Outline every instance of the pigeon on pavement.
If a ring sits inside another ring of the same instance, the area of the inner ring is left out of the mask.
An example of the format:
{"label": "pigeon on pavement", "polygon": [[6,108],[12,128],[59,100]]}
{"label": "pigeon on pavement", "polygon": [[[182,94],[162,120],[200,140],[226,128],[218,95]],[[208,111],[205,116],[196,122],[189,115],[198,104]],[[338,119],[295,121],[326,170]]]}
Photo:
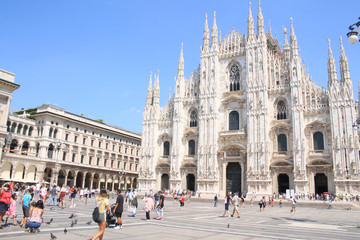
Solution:
{"label": "pigeon on pavement", "polygon": [[57,238],[54,234],[50,233],[51,239],[52,240],[56,239]]}

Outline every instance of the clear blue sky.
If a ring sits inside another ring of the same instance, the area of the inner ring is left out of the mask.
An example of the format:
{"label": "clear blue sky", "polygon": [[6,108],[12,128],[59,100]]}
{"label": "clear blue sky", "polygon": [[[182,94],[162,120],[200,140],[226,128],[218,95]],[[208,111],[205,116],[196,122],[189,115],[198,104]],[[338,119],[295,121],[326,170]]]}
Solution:
{"label": "clear blue sky", "polygon": [[[248,1],[184,1],[126,1],[114,0],[10,1],[2,0],[0,4],[1,9],[0,30],[0,68],[16,74],[15,82],[22,86],[14,92],[11,111],[34,107],[46,103],[61,107],[71,112],[95,119],[103,119],[106,123],[141,133],[142,125],[142,113],[145,103],[150,71],[160,70],[161,105],[165,104],[168,98],[169,87],[174,88],[174,78],[176,74],[181,42],[184,42],[185,75],[189,76],[199,63],[200,50],[206,12],[208,16],[211,29],[213,18],[213,12],[217,11],[217,24],[223,39],[232,28],[246,34],[248,11]],[[360,43],[353,45],[348,44],[346,36],[348,26],[360,18],[358,1],[349,1],[325,0],[317,1],[263,0],[261,4],[267,32],[269,18],[271,22],[272,32],[276,32],[280,43],[284,41],[282,26],[290,28],[290,17],[293,17],[295,30],[302,55],[314,81],[327,89],[327,38],[331,38],[333,51],[339,72],[339,36],[343,36],[345,50],[349,60],[350,73],[354,83],[354,95],[358,96],[358,81],[360,77]],[[253,15],[256,20],[258,8],[257,0],[251,2]]]}

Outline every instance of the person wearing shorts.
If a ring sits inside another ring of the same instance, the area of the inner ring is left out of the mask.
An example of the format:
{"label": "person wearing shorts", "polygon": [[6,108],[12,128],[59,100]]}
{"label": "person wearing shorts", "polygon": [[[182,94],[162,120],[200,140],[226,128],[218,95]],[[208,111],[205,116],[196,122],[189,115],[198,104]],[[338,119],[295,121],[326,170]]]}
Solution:
{"label": "person wearing shorts", "polygon": [[123,207],[124,199],[122,195],[121,194],[121,189],[117,189],[117,196],[116,204],[114,208],[113,213],[117,217],[117,221],[116,225],[114,229],[119,230],[117,229],[122,229],[122,217]]}
{"label": "person wearing shorts", "polygon": [[31,189],[29,189],[24,197],[23,196],[22,203],[23,217],[22,221],[20,225],[23,228],[25,228],[26,223],[28,218],[29,218],[30,214],[30,205],[32,197],[31,195],[33,192],[33,190]]}

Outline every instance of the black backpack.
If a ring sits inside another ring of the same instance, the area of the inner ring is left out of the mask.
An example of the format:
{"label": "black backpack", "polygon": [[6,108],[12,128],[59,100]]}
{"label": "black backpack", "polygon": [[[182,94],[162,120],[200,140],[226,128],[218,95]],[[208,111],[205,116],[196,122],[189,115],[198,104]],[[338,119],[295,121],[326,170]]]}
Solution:
{"label": "black backpack", "polygon": [[[98,223],[102,221],[102,215],[100,218],[99,207],[97,205],[96,206],[93,211],[92,215],[93,221]],[[100,206],[104,200],[98,205]]]}

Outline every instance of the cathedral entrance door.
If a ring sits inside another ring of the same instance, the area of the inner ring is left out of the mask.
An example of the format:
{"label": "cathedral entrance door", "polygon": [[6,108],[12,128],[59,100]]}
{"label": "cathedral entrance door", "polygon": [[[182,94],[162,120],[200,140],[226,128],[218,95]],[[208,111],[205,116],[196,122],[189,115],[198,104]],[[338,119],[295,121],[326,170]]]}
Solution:
{"label": "cathedral entrance door", "polygon": [[327,176],[323,173],[317,173],[315,176],[315,193],[321,194],[325,192],[328,192],[328,185]]}
{"label": "cathedral entrance door", "polygon": [[161,190],[169,189],[169,175],[167,174],[162,174],[161,179]]}
{"label": "cathedral entrance door", "polygon": [[278,177],[278,192],[279,194],[283,194],[286,193],[286,189],[289,189],[289,176],[286,174],[279,174]]}
{"label": "cathedral entrance door", "polygon": [[231,191],[233,193],[237,192],[241,193],[241,168],[239,163],[237,162],[230,162],[232,163],[228,163],[226,173],[226,191],[229,192]]}
{"label": "cathedral entrance door", "polygon": [[193,174],[189,174],[186,176],[187,186],[187,190],[194,191],[195,191],[195,176]]}

